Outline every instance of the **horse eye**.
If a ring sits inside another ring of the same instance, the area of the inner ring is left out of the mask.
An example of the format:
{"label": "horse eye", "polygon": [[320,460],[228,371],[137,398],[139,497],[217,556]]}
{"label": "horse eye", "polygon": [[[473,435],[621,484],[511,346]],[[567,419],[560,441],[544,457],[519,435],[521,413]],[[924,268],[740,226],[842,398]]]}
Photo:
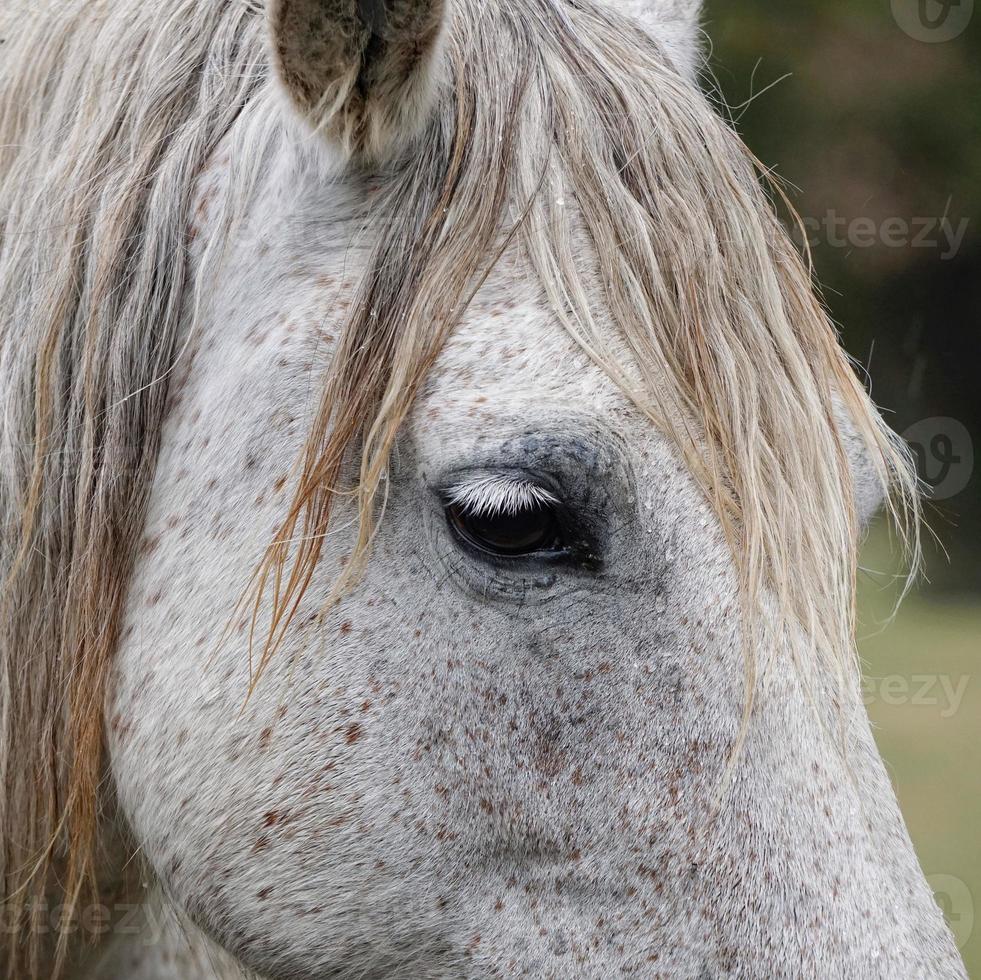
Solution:
{"label": "horse eye", "polygon": [[563,550],[558,520],[551,506],[547,504],[533,504],[509,513],[485,514],[475,514],[458,504],[449,504],[446,509],[448,521],[455,532],[465,541],[477,549],[499,557],[520,557],[544,552],[549,553]]}

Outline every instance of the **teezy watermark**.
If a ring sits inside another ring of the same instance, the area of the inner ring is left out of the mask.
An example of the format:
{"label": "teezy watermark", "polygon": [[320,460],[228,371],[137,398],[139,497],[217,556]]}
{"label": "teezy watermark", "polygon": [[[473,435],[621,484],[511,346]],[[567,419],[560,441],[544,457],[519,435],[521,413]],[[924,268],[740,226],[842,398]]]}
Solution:
{"label": "teezy watermark", "polygon": [[878,246],[889,248],[938,249],[940,259],[946,261],[954,258],[962,245],[970,223],[968,218],[953,219],[945,215],[941,217],[916,217],[912,218],[890,217],[878,222],[869,216],[847,219],[832,209],[821,218],[807,217],[802,219],[802,231],[811,249],[824,243],[834,248],[867,249]]}
{"label": "teezy watermark", "polygon": [[955,39],[963,33],[972,19],[974,4],[974,0],[891,0],[891,7],[894,19],[903,31],[915,40],[927,43],[939,43]]}
{"label": "teezy watermark", "polygon": [[878,703],[893,707],[906,706],[937,708],[940,719],[946,720],[954,716],[959,709],[970,683],[970,676],[924,675],[901,676],[863,677],[862,682],[863,703],[867,706]]}
{"label": "teezy watermark", "polygon": [[[34,929],[41,935],[81,935],[90,940],[110,935],[133,937],[146,946],[156,945],[164,941],[173,923],[173,913],[152,902],[117,903],[110,905],[99,903],[84,905],[70,914],[66,906],[39,900],[30,900],[23,911],[32,923]],[[22,915],[14,915],[9,908],[3,906],[0,910],[0,937],[16,935],[24,923]]]}

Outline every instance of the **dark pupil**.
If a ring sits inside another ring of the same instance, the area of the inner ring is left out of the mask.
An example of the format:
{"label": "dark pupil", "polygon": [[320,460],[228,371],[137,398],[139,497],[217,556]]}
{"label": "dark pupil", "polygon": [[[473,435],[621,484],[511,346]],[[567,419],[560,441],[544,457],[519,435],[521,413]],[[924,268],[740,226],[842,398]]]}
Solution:
{"label": "dark pupil", "polygon": [[546,506],[529,507],[512,514],[482,515],[472,515],[453,505],[449,510],[450,520],[460,533],[473,544],[484,550],[501,555],[516,556],[529,554],[550,548],[556,544],[557,531],[554,513]]}

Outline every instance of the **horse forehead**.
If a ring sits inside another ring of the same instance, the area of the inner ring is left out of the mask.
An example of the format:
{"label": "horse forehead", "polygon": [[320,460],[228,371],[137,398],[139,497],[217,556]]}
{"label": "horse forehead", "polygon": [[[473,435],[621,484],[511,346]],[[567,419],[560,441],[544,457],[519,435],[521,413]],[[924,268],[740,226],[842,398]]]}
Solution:
{"label": "horse forehead", "polygon": [[629,408],[627,400],[605,372],[592,361],[547,306],[535,284],[507,271],[490,280],[474,299],[461,323],[455,328],[428,377],[414,416],[414,427],[423,429],[446,420],[477,419],[479,423],[507,419],[522,421],[567,410],[601,419],[623,415]]}

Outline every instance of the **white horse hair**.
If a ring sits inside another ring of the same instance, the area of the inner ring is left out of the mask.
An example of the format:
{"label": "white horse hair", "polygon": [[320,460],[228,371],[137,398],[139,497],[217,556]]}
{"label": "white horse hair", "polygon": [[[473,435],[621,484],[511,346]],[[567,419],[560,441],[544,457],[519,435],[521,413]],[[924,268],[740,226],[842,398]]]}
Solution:
{"label": "white horse hair", "polygon": [[515,514],[535,508],[559,503],[555,495],[527,478],[522,479],[508,474],[490,474],[471,479],[450,487],[448,493],[449,502],[460,506],[475,515]]}
{"label": "white horse hair", "polygon": [[[694,0],[80,0],[0,13],[0,964],[9,978],[384,977],[957,977],[964,969],[916,860],[861,705],[853,629],[856,558],[862,527],[884,499],[916,562],[918,505],[912,465],[860,384],[760,183],[754,160],[698,89],[699,2]],[[141,933],[122,927],[121,908],[140,912]]]}

